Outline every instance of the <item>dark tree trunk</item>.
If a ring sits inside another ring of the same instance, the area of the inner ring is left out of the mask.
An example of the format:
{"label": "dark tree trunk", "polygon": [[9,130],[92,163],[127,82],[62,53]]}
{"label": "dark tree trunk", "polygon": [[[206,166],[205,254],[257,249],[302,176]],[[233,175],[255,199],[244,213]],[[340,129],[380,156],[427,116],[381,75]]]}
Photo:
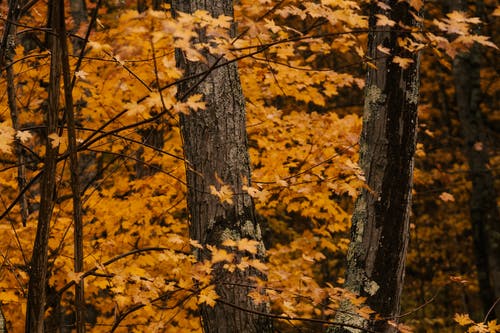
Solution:
{"label": "dark tree trunk", "polygon": [[[0,66],[5,69],[6,74],[8,102],[13,129],[17,131],[21,129],[17,104],[15,77],[14,72],[13,65],[15,53],[17,28],[15,23],[18,21],[20,13],[19,9],[20,5],[19,0],[11,0],[9,3],[8,20],[5,24],[0,49]],[[26,178],[26,156],[21,144],[16,142],[15,147],[15,151],[18,161],[18,178],[17,176],[19,191],[21,192],[27,183]],[[26,223],[29,213],[29,203],[26,195],[22,194],[19,201],[22,224],[26,227]]]}
{"label": "dark tree trunk", "polygon": [[[52,147],[52,143],[48,135],[57,131],[60,87],[61,65],[61,56],[56,34],[50,34],[49,39],[51,46],[50,82],[49,87],[48,107],[45,111],[46,139],[43,172],[41,183],[41,198],[36,236],[34,245],[29,273],[28,296],[26,315],[26,333],[42,333],[44,330],[44,318],[46,298],[46,289],[48,270],[47,264],[48,254],[49,227],[56,195],[56,172],[58,148]],[[52,31],[56,31],[59,18],[57,7],[59,5],[56,0],[49,1],[49,10],[52,18],[50,26]]]}
{"label": "dark tree trunk", "polygon": [[[260,243],[257,259],[264,259],[264,249],[260,227],[257,221],[251,197],[242,191],[242,186],[250,184],[250,164],[248,155],[244,99],[236,65],[229,64],[213,71],[200,82],[198,78],[179,84],[178,95],[180,99],[192,94],[203,94],[207,106],[205,110],[192,113],[186,116],[181,116],[181,130],[184,142],[184,150],[187,161],[188,204],[190,216],[190,237],[205,245],[221,246],[223,241],[229,239],[237,240],[243,238],[255,240]],[[268,318],[235,308],[227,303],[252,311],[267,312],[269,306],[265,304],[257,305],[246,295],[251,289],[240,285],[253,285],[251,277],[260,274],[252,270],[231,274],[217,267],[212,275],[216,278],[216,290],[225,303],[219,302],[213,307],[201,306],[204,332],[232,333],[236,332],[253,333],[271,332],[271,326]],[[173,13],[177,11],[192,13],[198,9],[206,10],[216,17],[220,15],[233,16],[232,0],[193,1],[179,0],[172,3]],[[180,50],[176,50],[177,65],[183,69],[185,77],[206,71],[216,62],[225,60],[207,54],[208,64],[188,61]],[[223,203],[215,196],[210,193],[209,185],[220,187],[218,177],[236,193],[232,198],[234,204]],[[207,252],[197,253],[200,259],[208,257]]]}
{"label": "dark tree trunk", "polygon": [[[500,217],[497,204],[497,195],[494,185],[494,178],[489,166],[489,156],[488,141],[480,107],[482,95],[480,83],[480,55],[478,47],[475,46],[468,52],[458,54],[453,63],[453,73],[458,114],[465,143],[464,150],[469,166],[472,185],[470,201],[470,212],[475,256],[478,275],[479,290],[484,312],[486,315],[500,295]],[[467,11],[467,4],[464,0],[451,1],[450,10]],[[491,311],[489,319],[500,318],[500,304],[498,304],[495,311]]]}
{"label": "dark tree trunk", "polygon": [[[400,48],[397,39],[405,35],[399,27],[376,26],[376,14],[382,14],[396,22],[400,22],[407,26],[418,26],[411,12],[421,15],[405,2],[394,0],[386,0],[382,2],[392,7],[390,11],[384,11],[374,3],[371,8],[368,56],[377,68],[369,67],[366,84],[363,126],[360,142],[360,165],[364,172],[369,189],[363,189],[357,201],[352,219],[351,240],[348,252],[345,288],[349,291],[366,298],[366,303],[383,318],[395,320],[400,310],[400,300],[403,284],[406,254],[409,237],[409,222],[414,154],[416,142],[417,112],[419,77],[419,55]],[[364,327],[368,330],[379,332],[396,332],[395,328],[388,324],[386,320],[369,321],[356,314],[352,315],[339,311],[336,320],[345,323]],[[393,61],[393,56],[412,59],[412,62],[405,70]],[[346,300],[341,306],[341,310],[352,313],[356,309]],[[361,332],[365,330],[336,327],[333,332]],[[391,50],[391,56],[387,57],[376,48],[380,45]]]}

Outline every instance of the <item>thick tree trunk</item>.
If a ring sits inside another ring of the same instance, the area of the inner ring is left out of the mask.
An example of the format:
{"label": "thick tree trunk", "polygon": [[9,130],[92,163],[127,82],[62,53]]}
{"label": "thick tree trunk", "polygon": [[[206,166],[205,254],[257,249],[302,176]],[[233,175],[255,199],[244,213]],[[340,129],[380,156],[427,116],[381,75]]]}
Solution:
{"label": "thick tree trunk", "polygon": [[[403,284],[406,254],[409,237],[409,222],[413,168],[413,159],[416,142],[417,110],[419,79],[419,55],[403,50],[398,45],[398,39],[405,36],[399,27],[376,26],[376,14],[382,14],[396,22],[400,22],[407,26],[417,26],[411,11],[420,15],[405,2],[394,0],[381,1],[390,6],[391,11],[384,11],[374,3],[371,9],[368,54],[376,68],[369,67],[367,78],[362,132],[360,142],[360,165],[364,172],[369,189],[363,189],[357,201],[352,220],[351,241],[348,253],[348,263],[346,275],[345,288],[349,291],[366,298],[366,303],[384,319],[397,321],[396,317],[400,310],[400,300]],[[387,320],[371,321],[352,313],[355,309],[347,300],[342,306],[335,320],[363,327],[370,331],[383,332],[396,332],[395,328],[388,324]],[[413,59],[411,63],[405,70],[392,61],[394,56]],[[337,327],[333,332],[361,332],[362,330]],[[391,50],[391,56],[386,56],[376,48],[380,45]]]}
{"label": "thick tree trunk", "polygon": [[[56,133],[58,117],[60,88],[61,64],[61,56],[56,35],[50,35],[51,51],[50,83],[49,87],[48,108],[45,112],[45,123],[47,130],[44,163],[40,194],[41,199],[39,213],[36,237],[34,245],[29,273],[28,296],[26,315],[26,324],[25,329],[26,333],[42,333],[44,330],[44,320],[46,297],[46,289],[48,269],[47,265],[48,257],[48,246],[50,222],[52,214],[54,202],[56,195],[56,178],[57,156],[58,151],[57,147],[53,147],[48,135],[52,133]],[[54,32],[58,23],[58,2],[54,0],[49,2],[49,9],[52,16],[51,27]]]}
{"label": "thick tree trunk", "polygon": [[[213,71],[200,82],[196,79],[180,84],[178,88],[179,99],[191,94],[203,94],[207,106],[205,110],[192,113],[186,116],[181,116],[181,129],[184,142],[184,150],[187,161],[188,205],[190,216],[190,236],[202,244],[220,246],[224,240],[246,238],[258,241],[260,245],[256,258],[264,260],[264,250],[260,227],[257,222],[251,197],[242,191],[242,186],[250,184],[250,164],[248,154],[244,100],[236,64],[229,64]],[[251,277],[260,274],[251,270],[231,274],[218,267],[213,273],[218,294],[225,303],[219,302],[213,307],[201,306],[204,332],[232,333],[236,332],[253,333],[263,333],[271,331],[270,321],[265,317],[227,305],[227,303],[252,311],[267,312],[269,307],[265,304],[257,305],[246,295],[252,289],[243,286],[253,284]],[[197,10],[207,10],[213,16],[225,15],[233,16],[232,0],[194,1],[178,0],[172,2],[173,14],[177,11],[192,13]],[[208,54],[208,64],[188,61],[181,51],[177,50],[176,56],[178,66],[183,69],[185,77],[208,70],[211,65],[219,59]],[[218,178],[231,187],[235,194],[232,198],[233,204],[223,203],[215,196],[210,193],[209,185],[219,188]],[[207,253],[197,253],[200,259],[208,257]]]}
{"label": "thick tree trunk", "polygon": [[[473,238],[481,300],[483,304],[484,315],[488,312],[500,295],[500,217],[497,202],[497,195],[494,185],[494,178],[489,166],[488,140],[480,108],[481,97],[480,74],[480,54],[477,47],[473,47],[469,52],[458,54],[453,63],[453,73],[458,114],[465,143],[464,152],[469,165],[472,184],[470,203],[470,210]],[[450,10],[466,11],[468,6],[464,0],[451,2]],[[500,303],[491,314],[490,319],[500,318]]]}

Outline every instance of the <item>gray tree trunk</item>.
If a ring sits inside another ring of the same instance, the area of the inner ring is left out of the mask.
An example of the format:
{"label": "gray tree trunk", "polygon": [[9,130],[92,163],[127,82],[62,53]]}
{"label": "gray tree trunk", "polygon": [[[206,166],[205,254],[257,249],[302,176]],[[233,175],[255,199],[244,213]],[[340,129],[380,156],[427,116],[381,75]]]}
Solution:
{"label": "gray tree trunk", "polygon": [[[394,0],[381,1],[393,9],[387,12],[373,3],[370,12],[370,27],[368,47],[368,54],[376,68],[369,67],[366,84],[363,126],[360,142],[360,166],[364,172],[369,189],[363,189],[357,201],[352,219],[351,240],[348,252],[345,288],[349,291],[366,298],[366,303],[384,319],[393,319],[400,313],[400,300],[403,284],[406,254],[409,237],[409,221],[415,145],[416,145],[417,112],[419,80],[419,55],[399,48],[397,39],[406,35],[399,27],[376,26],[376,14],[382,14],[394,21],[401,22],[407,26],[418,26],[410,11],[419,16],[406,2]],[[346,300],[342,305],[336,317],[336,321],[363,327],[368,331],[385,332],[396,332],[395,328],[388,324],[386,320],[367,320],[355,313],[355,308]],[[412,59],[412,62],[405,70],[393,61],[393,56]],[[331,331],[335,332],[366,332],[362,330],[338,326]],[[380,45],[391,50],[391,55],[387,56],[376,49]]]}
{"label": "gray tree trunk", "polygon": [[[207,109],[181,117],[181,130],[184,142],[184,151],[187,163],[188,203],[190,218],[190,237],[205,245],[221,246],[223,240],[247,238],[258,241],[260,245],[256,258],[263,260],[265,251],[259,226],[251,197],[242,191],[242,186],[250,184],[250,165],[248,153],[244,99],[239,78],[236,64],[229,64],[212,71],[202,79],[193,79],[178,85],[178,95],[181,99],[193,94],[203,94]],[[204,332],[232,333],[236,332],[249,333],[262,333],[271,332],[270,320],[254,312],[268,312],[268,304],[256,305],[247,295],[250,289],[244,285],[252,285],[252,276],[262,275],[252,270],[248,270],[231,274],[219,267],[213,273],[216,289],[224,303],[218,302],[215,307],[201,306],[201,312]],[[232,1],[228,0],[178,0],[172,2],[173,14],[177,11],[192,13],[199,9],[208,11],[214,17],[221,15],[233,16]],[[183,69],[185,77],[206,71],[216,62],[225,60],[208,54],[208,64],[188,61],[181,51],[177,49],[176,58],[178,66]],[[233,204],[223,203],[215,196],[210,193],[209,185],[219,187],[218,177],[234,191]],[[199,259],[207,258],[208,254],[202,251],[198,253]]]}
{"label": "gray tree trunk", "polygon": [[[453,63],[453,74],[455,85],[455,91],[458,113],[463,136],[465,141],[464,150],[469,166],[472,185],[470,200],[470,212],[473,235],[473,239],[481,301],[482,301],[484,314],[488,313],[496,300],[500,298],[500,216],[497,204],[497,195],[494,185],[494,177],[489,166],[489,154],[487,134],[480,108],[482,95],[480,83],[480,55],[478,47],[474,46],[470,51],[458,54]],[[467,11],[467,4],[464,0],[450,1],[450,10]],[[495,311],[491,311],[489,319],[500,318],[500,304],[496,304]]]}

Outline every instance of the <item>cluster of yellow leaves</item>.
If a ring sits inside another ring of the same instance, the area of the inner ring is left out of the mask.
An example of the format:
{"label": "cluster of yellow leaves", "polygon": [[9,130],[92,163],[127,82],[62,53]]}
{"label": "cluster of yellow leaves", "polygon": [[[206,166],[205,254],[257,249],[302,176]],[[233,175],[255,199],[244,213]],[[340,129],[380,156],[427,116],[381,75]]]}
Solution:
{"label": "cluster of yellow leaves", "polygon": [[[332,317],[340,299],[348,298],[365,317],[372,314],[362,300],[343,292],[332,283],[342,272],[340,263],[346,250],[352,204],[364,182],[364,177],[357,164],[357,141],[361,126],[361,119],[354,114],[362,107],[344,108],[342,102],[351,102],[344,92],[356,96],[364,84],[363,73],[352,74],[335,69],[353,61],[363,62],[365,39],[352,31],[367,29],[367,19],[361,13],[359,1],[287,1],[273,10],[274,1],[243,1],[236,8],[241,36],[235,41],[228,37],[233,20],[226,16],[212,17],[203,10],[190,15],[181,13],[173,20],[167,12],[125,10],[102,20],[102,30],[92,34],[83,66],[76,74],[75,100],[81,102],[77,113],[83,129],[77,135],[83,139],[111,119],[115,119],[104,131],[116,130],[150,118],[161,112],[170,111],[161,120],[102,139],[90,146],[90,151],[81,154],[82,160],[99,161],[86,164],[82,173],[95,182],[84,192],[85,232],[85,270],[98,269],[85,279],[88,300],[99,312],[98,324],[110,325],[116,317],[137,305],[145,305],[140,311],[131,313],[122,323],[137,332],[158,330],[181,332],[201,331],[196,311],[199,304],[215,305],[219,297],[212,283],[213,265],[221,265],[230,272],[252,268],[267,273],[267,281],[256,281],[256,288],[249,294],[257,302],[271,301],[274,311],[291,317]],[[232,204],[234,191],[247,191],[256,201],[258,211],[270,225],[274,246],[268,252],[268,262],[264,263],[253,258],[259,250],[257,242],[248,239],[226,240],[222,248],[206,247],[188,239],[183,160],[166,154],[182,156],[181,143],[175,118],[177,114],[204,110],[203,96],[195,95],[183,102],[176,101],[176,85],[162,89],[183,75],[175,66],[173,47],[179,47],[190,60],[207,61],[207,54],[222,55],[227,59],[251,55],[239,63],[242,84],[247,101],[250,151],[253,164],[252,183],[240,189],[232,189],[221,181],[211,186],[209,191],[223,202]],[[36,228],[36,211],[29,216],[27,228],[22,228],[14,216],[20,216],[16,207],[9,218],[14,227],[1,223],[0,249],[4,263],[0,274],[3,308],[16,331],[21,329],[25,304],[27,273],[17,268],[27,266]],[[55,208],[50,242],[51,268],[50,287],[58,290],[83,276],[73,271],[71,203],[63,199]],[[21,124],[41,125],[40,107],[48,94],[39,82],[46,82],[48,75],[48,54],[40,53],[38,58],[28,58],[15,64],[14,69],[18,76],[18,102],[25,107],[20,116]],[[459,36],[452,41],[430,33],[423,37],[415,32],[412,39],[401,40],[401,45],[414,52],[430,45],[452,56],[458,47],[472,41],[491,46],[485,37],[469,35],[470,26],[478,20],[456,13],[434,23],[440,30]],[[42,157],[44,150],[36,133],[14,131],[6,121],[0,124],[0,153],[10,153],[16,137]],[[11,199],[18,195],[15,168],[1,172],[2,194]],[[139,146],[150,129],[163,133],[163,152]],[[69,196],[68,171],[61,162],[59,166],[60,197]],[[140,178],[135,171],[142,161],[162,171]],[[51,144],[65,151],[65,134],[50,133]],[[210,252],[210,260],[198,261],[190,253],[191,247]],[[144,248],[158,249],[130,255],[105,265],[111,259]],[[380,15],[378,25],[391,26],[394,22]],[[394,57],[393,61],[404,67],[409,64],[409,59]],[[433,230],[426,237],[444,237],[443,230]],[[31,192],[33,203],[40,199],[36,187]],[[421,0],[412,0],[412,7],[420,10]],[[441,199],[447,202],[453,198],[443,192]],[[207,40],[202,43],[199,39],[202,30]],[[45,24],[39,15],[34,15],[40,25]],[[379,48],[381,52],[390,55],[391,50]],[[25,50],[17,48],[18,59]],[[33,8],[41,12],[41,4]],[[158,312],[153,305],[163,307]],[[89,329],[98,332],[100,326]]]}
{"label": "cluster of yellow leaves", "polygon": [[467,332],[472,333],[493,333],[500,332],[500,326],[497,322],[497,320],[492,320],[488,322],[480,323],[475,322],[470,318],[468,314],[462,314],[456,313],[454,319],[460,326],[468,326]]}

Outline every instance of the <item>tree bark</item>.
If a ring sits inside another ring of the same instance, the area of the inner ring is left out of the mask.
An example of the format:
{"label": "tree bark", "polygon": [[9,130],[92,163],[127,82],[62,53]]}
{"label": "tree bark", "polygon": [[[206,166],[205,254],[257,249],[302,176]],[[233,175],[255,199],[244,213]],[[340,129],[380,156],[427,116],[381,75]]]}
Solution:
{"label": "tree bark", "polygon": [[[457,55],[453,62],[453,74],[457,107],[462,132],[465,142],[463,150],[468,162],[472,184],[470,199],[470,213],[477,270],[480,296],[483,306],[484,314],[487,314],[500,295],[500,216],[497,204],[497,195],[494,185],[494,177],[489,166],[489,156],[488,141],[480,106],[482,95],[480,83],[480,53],[478,47],[474,46],[469,52],[464,52]],[[464,0],[450,1],[450,10],[467,11],[467,4]],[[495,311],[491,311],[489,319],[500,318],[500,304],[496,304]]]}
{"label": "tree bark", "polygon": [[[48,245],[50,225],[54,203],[56,196],[56,173],[58,148],[53,146],[48,134],[56,133],[58,118],[60,87],[61,65],[61,59],[60,48],[55,34],[50,34],[51,54],[50,77],[48,104],[44,117],[47,130],[43,171],[40,194],[41,198],[38,221],[37,230],[29,272],[28,297],[26,315],[26,324],[25,329],[26,333],[44,333],[44,318],[46,298],[46,289],[48,269],[47,265],[48,257]],[[55,0],[49,2],[49,9],[52,18],[50,26],[52,31],[56,32],[59,17],[57,8],[58,4]]]}
{"label": "tree bark", "polygon": [[[396,22],[412,27],[419,26],[411,12],[418,16],[422,14],[410,7],[406,1],[386,0],[382,3],[390,6],[391,10],[383,10],[375,3],[371,5],[369,26],[368,57],[377,68],[369,67],[366,84],[363,126],[360,142],[360,165],[365,175],[368,189],[363,189],[357,201],[352,219],[351,242],[348,251],[345,289],[361,297],[366,297],[366,302],[383,320],[368,320],[355,313],[355,308],[348,300],[343,303],[336,317],[336,321],[364,327],[369,331],[384,332],[397,332],[396,328],[388,324],[388,320],[396,321],[400,310],[400,301],[403,284],[406,254],[409,237],[409,220],[416,134],[419,79],[419,55],[400,48],[397,39],[409,36],[398,27],[376,26],[376,14],[381,14]],[[412,59],[412,63],[405,69],[393,62],[394,56]],[[361,332],[365,330],[337,327],[331,332]],[[380,45],[391,50],[391,55],[387,56],[376,48]]]}
{"label": "tree bark", "polygon": [[[244,238],[259,241],[259,251],[255,258],[263,260],[265,251],[259,226],[251,197],[242,191],[243,185],[250,185],[250,165],[248,151],[244,100],[236,64],[228,64],[211,72],[200,81],[196,79],[178,85],[179,100],[185,98],[192,94],[203,94],[207,106],[205,110],[191,113],[181,117],[181,131],[184,142],[184,151],[187,161],[188,205],[190,216],[190,236],[204,245],[221,246],[223,241],[227,239],[237,240]],[[232,274],[218,267],[213,272],[217,292],[225,303],[219,302],[214,307],[200,306],[204,332],[233,333],[231,332],[260,333],[271,332],[270,320],[264,316],[260,316],[248,311],[268,312],[268,304],[256,305],[247,295],[251,289],[240,285],[253,285],[251,277],[262,275],[252,270]],[[172,3],[173,15],[178,11],[192,13],[197,10],[206,10],[214,17],[221,15],[233,16],[232,0],[193,1],[177,0]],[[177,49],[176,56],[177,65],[184,70],[184,77],[207,71],[213,64],[224,60],[215,56],[207,54],[208,64],[188,61],[181,51]],[[233,204],[223,203],[215,196],[210,193],[209,185],[220,187],[218,178],[232,189],[235,194],[232,198]],[[210,257],[206,252],[202,251],[197,253],[199,260]],[[250,310],[244,312],[226,303]]]}
{"label": "tree bark", "polygon": [[[59,19],[57,33],[59,40],[58,46],[61,51],[61,64],[64,87],[65,117],[63,117],[67,124],[67,131],[70,167],[73,210],[74,251],[74,271],[78,273],[83,271],[84,260],[83,245],[83,218],[81,194],[81,185],[76,130],[76,125],[72,92],[73,88],[71,81],[71,73],[69,61],[69,53],[67,40],[65,15],[64,8],[64,0],[59,0],[58,13]],[[75,324],[77,333],[85,333],[85,310],[84,281],[81,280],[75,284]]]}
{"label": "tree bark", "polygon": [[[20,15],[20,4],[18,0],[9,0],[8,20],[5,25],[0,48],[0,66],[5,68],[6,73],[7,89],[8,102],[13,129],[17,131],[21,129],[19,121],[19,113],[17,105],[16,88],[13,65],[15,53],[17,28],[16,24]],[[18,178],[17,176],[19,191],[21,192],[27,183],[26,178],[26,159],[25,152],[20,142],[16,142],[15,147],[15,151],[18,161]],[[26,195],[22,194],[19,200],[21,218],[23,226],[26,226],[27,219],[29,214],[29,203]]]}

